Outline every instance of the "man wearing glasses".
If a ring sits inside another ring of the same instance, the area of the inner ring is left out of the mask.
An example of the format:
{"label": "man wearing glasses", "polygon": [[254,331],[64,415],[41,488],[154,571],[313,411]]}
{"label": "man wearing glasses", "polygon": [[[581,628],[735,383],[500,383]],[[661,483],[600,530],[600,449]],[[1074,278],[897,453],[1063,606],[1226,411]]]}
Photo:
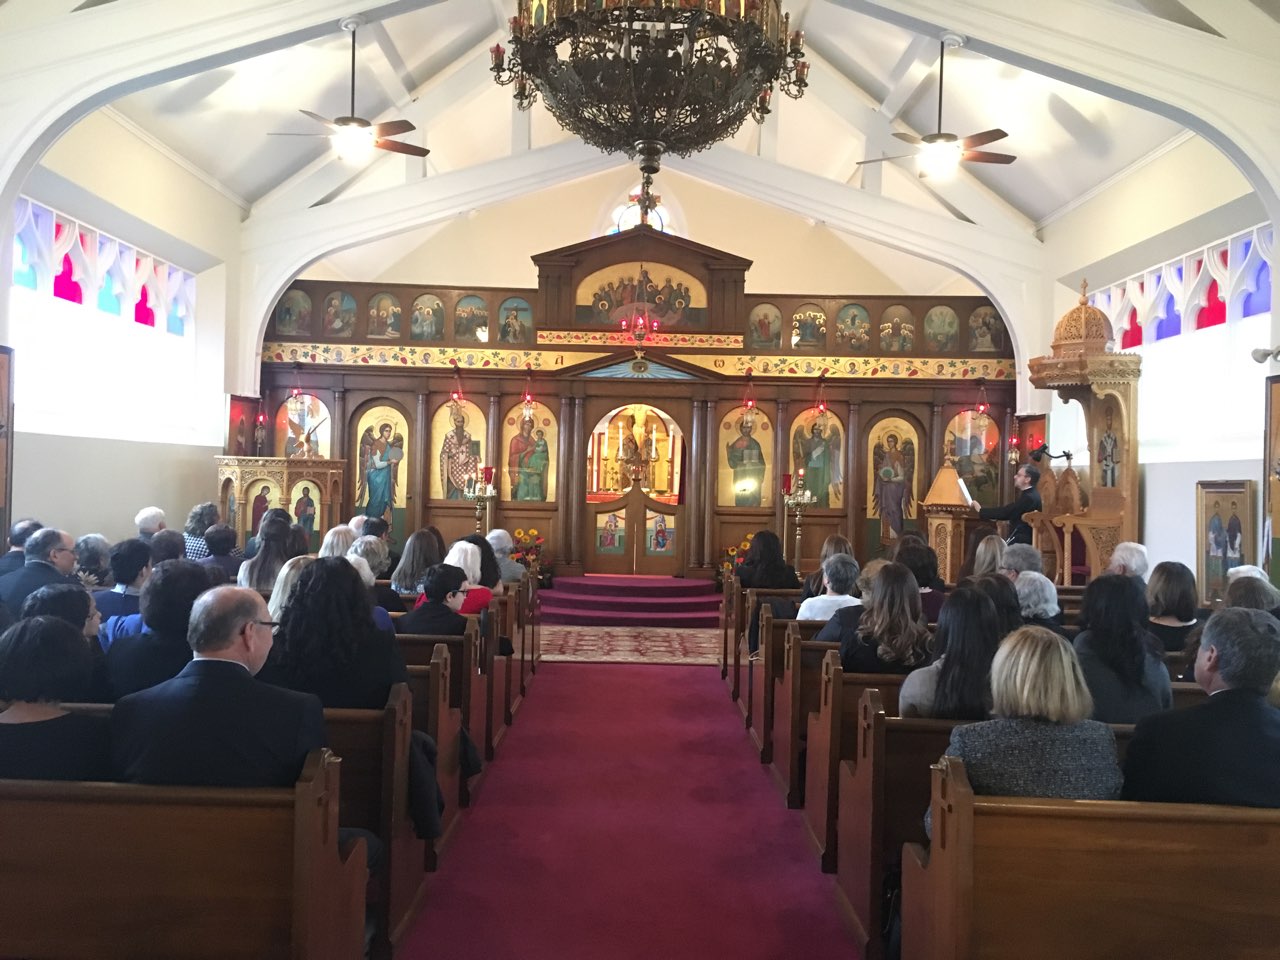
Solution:
{"label": "man wearing glasses", "polygon": [[68,532],[44,527],[31,536],[24,545],[25,566],[0,578],[0,598],[12,613],[17,616],[27,596],[45,585],[79,581],[72,575],[76,562],[73,539]]}
{"label": "man wearing glasses", "polygon": [[121,781],[175,785],[246,787],[291,787],[296,782],[308,752],[327,744],[321,701],[314,696],[271,686],[254,679],[271,650],[274,626],[263,597],[254,590],[225,586],[201,594],[192,608],[188,636],[194,659],[173,679],[118,700],[112,716],[113,762],[115,774]]}

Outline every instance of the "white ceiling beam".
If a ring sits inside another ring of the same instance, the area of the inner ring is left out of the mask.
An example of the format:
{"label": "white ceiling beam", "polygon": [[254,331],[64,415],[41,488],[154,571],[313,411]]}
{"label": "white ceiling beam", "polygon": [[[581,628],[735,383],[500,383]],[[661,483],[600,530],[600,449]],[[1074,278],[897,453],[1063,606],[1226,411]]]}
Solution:
{"label": "white ceiling beam", "polygon": [[[489,69],[490,60],[486,44],[491,35],[487,33],[484,40],[472,45],[468,53],[447,72],[435,75],[417,91],[416,98],[397,105],[375,118],[374,122],[403,118],[415,123],[425,137],[435,117],[447,110],[480,94],[493,82]],[[254,204],[252,213],[271,213],[285,209],[298,209],[328,202],[368,174],[370,166],[354,169],[330,152],[313,161],[275,187]]]}
{"label": "white ceiling beam", "polygon": [[412,97],[420,85],[412,74],[383,23],[373,23],[361,27],[357,34],[357,43],[363,56],[363,62],[372,72],[389,99],[394,103],[402,101],[407,97]]}
{"label": "white ceiling beam", "polygon": [[939,58],[939,42],[925,36],[915,36],[903,53],[890,76],[890,88],[878,111],[890,121],[897,120],[902,111],[921,85],[930,75]]}
{"label": "white ceiling beam", "polygon": [[1177,0],[1181,5],[1220,33],[1228,40],[1248,48],[1274,56],[1280,41],[1280,25],[1273,19],[1248,0]]}

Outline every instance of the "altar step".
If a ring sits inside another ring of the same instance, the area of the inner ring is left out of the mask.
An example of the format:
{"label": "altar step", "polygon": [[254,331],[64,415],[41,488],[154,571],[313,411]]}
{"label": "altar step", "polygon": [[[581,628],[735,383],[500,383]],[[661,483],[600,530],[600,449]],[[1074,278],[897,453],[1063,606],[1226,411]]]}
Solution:
{"label": "altar step", "polygon": [[559,625],[688,628],[716,628],[719,624],[721,598],[713,581],[669,577],[588,575],[581,577],[556,577],[552,588],[538,590],[542,623]]}

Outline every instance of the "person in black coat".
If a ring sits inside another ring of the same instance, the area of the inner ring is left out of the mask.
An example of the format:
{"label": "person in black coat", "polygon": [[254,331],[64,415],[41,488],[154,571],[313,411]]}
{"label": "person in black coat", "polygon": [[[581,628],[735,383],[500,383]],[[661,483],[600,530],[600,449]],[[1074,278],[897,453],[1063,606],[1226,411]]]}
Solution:
{"label": "person in black coat", "polygon": [[80,582],[72,576],[76,560],[74,549],[74,542],[68,533],[51,528],[42,528],[30,537],[24,545],[24,565],[19,569],[0,578],[0,599],[16,616],[28,595],[43,586],[54,583]]}
{"label": "person in black coat", "polygon": [[1014,478],[1014,485],[1019,494],[1013,502],[1000,507],[982,507],[975,501],[970,501],[970,506],[984,520],[1008,521],[1009,531],[1006,542],[1010,544],[1017,543],[1032,544],[1032,527],[1021,519],[1025,513],[1042,510],[1041,496],[1036,488],[1040,477],[1039,469],[1030,463],[1021,466]]}
{"label": "person in black coat", "polygon": [[196,562],[184,560],[172,560],[159,563],[140,594],[140,614],[109,619],[99,633],[99,643],[106,652],[106,670],[112,699],[117,700],[129,694],[158,684],[177,675],[193,657],[187,640],[189,619],[195,602],[210,587],[208,571]]}
{"label": "person in black coat", "polygon": [[35,616],[15,624],[0,636],[0,700],[8,704],[0,716],[0,778],[51,780],[104,780],[110,776],[109,730],[106,718],[67,713],[59,704],[89,699],[93,684],[94,660],[88,643],[81,632],[59,617]]}
{"label": "person in black coat", "polygon": [[345,558],[319,558],[307,566],[300,575],[283,612],[272,652],[258,678],[262,681],[317,695],[326,708],[381,709],[386,703],[391,685],[408,681],[407,669],[394,635],[374,627],[370,597],[359,574]]}
{"label": "person in black coat", "polygon": [[448,564],[438,564],[428,568],[422,583],[423,593],[422,600],[417,607],[397,620],[395,626],[398,633],[434,635],[463,635],[466,631],[468,619],[458,613],[466,597],[466,574],[461,568]]}
{"label": "person in black coat", "polygon": [[[780,539],[772,530],[762,529],[753,536],[744,561],[735,572],[743,589],[799,589],[802,584],[794,567],[786,563]],[[748,641],[749,652],[753,657],[757,654],[759,645],[759,607],[749,612]]]}
{"label": "person in black coat", "polygon": [[152,572],[152,548],[142,539],[134,538],[122,541],[112,546],[110,554],[110,565],[115,586],[108,589],[96,591],[93,595],[97,608],[104,620],[117,616],[127,616],[140,612],[140,591]]}
{"label": "person in black coat", "polygon": [[1280,710],[1267,703],[1267,694],[1280,669],[1280,621],[1265,611],[1229,608],[1212,615],[1202,632],[1195,668],[1196,681],[1209,693],[1209,700],[1197,706],[1155,714],[1139,721],[1126,755],[1123,799],[1143,801],[1217,804],[1280,808]]}
{"label": "person in black coat", "polygon": [[176,785],[235,787],[291,787],[296,783],[308,752],[327,744],[321,701],[313,695],[277,688],[254,679],[272,647],[272,627],[265,601],[255,590],[221,586],[202,595],[192,611],[189,638],[194,658],[175,678],[119,700],[112,715],[113,767],[117,779],[127,782]]}
{"label": "person in black coat", "polygon": [[9,550],[0,556],[0,576],[4,576],[21,568],[25,562],[25,556],[24,549],[26,541],[35,533],[43,528],[43,524],[33,519],[23,519],[16,522],[11,526],[9,534]]}

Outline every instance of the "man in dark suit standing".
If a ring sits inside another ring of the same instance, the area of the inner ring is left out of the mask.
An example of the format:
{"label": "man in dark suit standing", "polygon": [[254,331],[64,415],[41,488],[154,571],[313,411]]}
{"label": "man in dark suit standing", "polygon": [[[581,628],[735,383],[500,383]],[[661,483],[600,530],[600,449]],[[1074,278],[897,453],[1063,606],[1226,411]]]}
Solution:
{"label": "man in dark suit standing", "polygon": [[423,580],[423,595],[416,608],[395,621],[397,633],[441,635],[464,635],[467,627],[467,619],[458,612],[466,598],[466,574],[461,568],[448,564],[437,564],[427,570]]}
{"label": "man in dark suit standing", "polygon": [[1280,623],[1269,612],[1230,607],[1212,615],[1203,631],[1195,666],[1195,679],[1211,696],[1205,704],[1149,716],[1138,723],[1126,756],[1123,798],[1141,801],[1198,803],[1280,808],[1280,710],[1267,703],[1267,694],[1280,668]]}
{"label": "man in dark suit standing", "polygon": [[970,506],[983,519],[1009,522],[1007,544],[1019,543],[1032,544],[1032,527],[1021,519],[1025,513],[1039,511],[1043,508],[1041,498],[1036,487],[1040,478],[1039,469],[1031,464],[1025,464],[1015,473],[1014,486],[1020,495],[1012,502],[1000,507],[982,507],[975,501],[970,500]]}
{"label": "man in dark suit standing", "polygon": [[67,532],[50,528],[42,528],[28,538],[24,546],[25,563],[21,568],[0,578],[0,599],[16,617],[27,596],[42,586],[58,583],[79,582],[72,574],[76,561],[73,538]]}
{"label": "man in dark suit standing", "polygon": [[297,780],[308,752],[327,744],[321,701],[314,696],[260,683],[253,678],[265,662],[272,645],[272,624],[264,599],[254,590],[220,586],[203,594],[192,608],[188,638],[195,658],[175,678],[119,700],[112,715],[113,765],[116,777],[122,781],[155,784],[242,787],[291,787]]}
{"label": "man in dark suit standing", "polygon": [[33,519],[22,519],[12,525],[9,534],[9,550],[0,557],[0,576],[4,576],[21,568],[25,562],[24,547],[27,540],[44,526],[38,521]]}

